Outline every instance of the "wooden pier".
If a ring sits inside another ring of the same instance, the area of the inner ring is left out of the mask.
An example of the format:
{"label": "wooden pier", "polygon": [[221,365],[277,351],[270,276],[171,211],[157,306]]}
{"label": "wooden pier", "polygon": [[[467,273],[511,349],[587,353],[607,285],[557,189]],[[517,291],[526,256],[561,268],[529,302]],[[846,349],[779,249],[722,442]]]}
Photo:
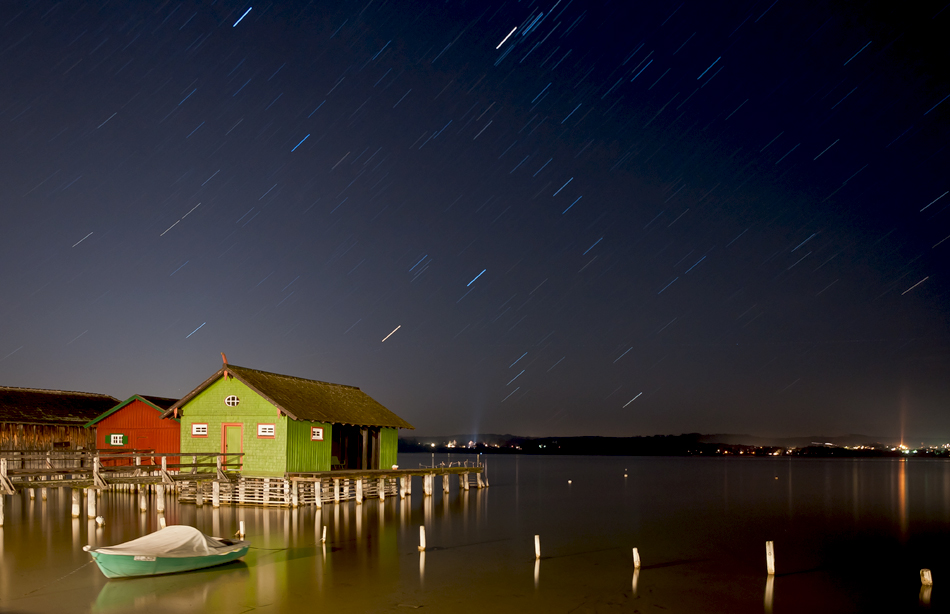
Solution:
{"label": "wooden pier", "polygon": [[0,527],[3,523],[3,496],[25,491],[34,499],[37,489],[46,501],[48,488],[72,488],[74,518],[81,515],[81,498],[84,490],[87,498],[87,517],[96,518],[96,492],[106,489],[138,491],[141,512],[148,509],[146,491],[155,492],[157,512],[164,513],[166,491],[177,493],[179,502],[213,505],[240,505],[293,507],[355,501],[358,505],[368,498],[405,497],[411,494],[412,477],[422,477],[423,496],[433,496],[437,477],[442,476],[442,491],[448,494],[453,475],[457,477],[459,491],[487,487],[484,464],[453,463],[439,466],[385,470],[341,470],[306,473],[288,473],[281,477],[244,475],[239,470],[243,453],[161,454],[150,451],[136,451],[118,454],[87,451],[0,451]]}

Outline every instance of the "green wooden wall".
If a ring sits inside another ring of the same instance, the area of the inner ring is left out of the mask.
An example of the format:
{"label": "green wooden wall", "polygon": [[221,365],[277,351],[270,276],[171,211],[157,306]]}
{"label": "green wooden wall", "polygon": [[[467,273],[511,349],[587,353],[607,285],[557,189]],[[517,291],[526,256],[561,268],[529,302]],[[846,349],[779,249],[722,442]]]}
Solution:
{"label": "green wooden wall", "polygon": [[398,437],[398,428],[382,427],[380,430],[380,464],[379,469],[391,469],[392,466],[398,463],[397,459]]}
{"label": "green wooden wall", "polygon": [[[293,422],[285,416],[280,415],[276,407],[235,378],[222,378],[200,393],[182,408],[181,431],[181,451],[183,455],[198,453],[222,452],[223,427],[224,423],[243,423],[242,445],[245,456],[242,472],[247,475],[268,476],[283,476],[287,469],[288,422]],[[258,438],[258,424],[274,424],[276,435],[272,438]],[[192,437],[192,427],[193,423],[208,423],[208,437]],[[237,407],[230,407],[225,404],[225,397],[235,394],[241,400]]]}
{"label": "green wooden wall", "polygon": [[[330,471],[332,440],[332,425],[315,422],[288,420],[287,472],[305,472]],[[323,441],[311,441],[311,427],[324,427],[324,436]]]}

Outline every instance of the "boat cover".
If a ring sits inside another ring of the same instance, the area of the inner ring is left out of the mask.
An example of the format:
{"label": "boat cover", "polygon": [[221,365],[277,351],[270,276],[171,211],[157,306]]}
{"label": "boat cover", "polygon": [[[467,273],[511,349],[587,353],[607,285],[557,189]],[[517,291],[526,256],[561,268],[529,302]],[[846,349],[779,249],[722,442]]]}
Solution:
{"label": "boat cover", "polygon": [[204,556],[222,553],[231,550],[232,546],[212,537],[207,536],[194,527],[183,525],[172,525],[158,531],[124,543],[108,547],[97,548],[94,552],[113,555],[146,556],[179,558]]}

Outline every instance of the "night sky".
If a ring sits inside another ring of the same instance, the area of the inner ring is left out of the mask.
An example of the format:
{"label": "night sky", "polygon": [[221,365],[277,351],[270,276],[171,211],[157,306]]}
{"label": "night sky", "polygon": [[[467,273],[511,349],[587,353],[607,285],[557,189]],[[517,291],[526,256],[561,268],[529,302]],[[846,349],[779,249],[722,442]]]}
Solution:
{"label": "night sky", "polygon": [[857,433],[915,438],[950,437],[950,151],[950,87],[946,69],[950,8],[924,3],[872,3],[513,1],[267,3],[3,2],[0,12],[0,385],[182,397],[220,367],[222,350],[233,364],[359,387],[417,427],[415,434],[628,435],[693,432],[778,436]]}

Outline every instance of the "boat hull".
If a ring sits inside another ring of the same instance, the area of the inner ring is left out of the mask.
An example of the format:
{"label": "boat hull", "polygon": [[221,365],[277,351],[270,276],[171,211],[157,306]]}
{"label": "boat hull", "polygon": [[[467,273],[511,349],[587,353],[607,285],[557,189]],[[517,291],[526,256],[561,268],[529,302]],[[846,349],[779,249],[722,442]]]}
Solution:
{"label": "boat hull", "polygon": [[210,554],[201,556],[181,557],[143,556],[109,554],[92,551],[90,553],[104,575],[109,578],[138,577],[177,573],[195,570],[225,564],[239,559],[247,553],[249,545],[242,545],[226,552]]}

